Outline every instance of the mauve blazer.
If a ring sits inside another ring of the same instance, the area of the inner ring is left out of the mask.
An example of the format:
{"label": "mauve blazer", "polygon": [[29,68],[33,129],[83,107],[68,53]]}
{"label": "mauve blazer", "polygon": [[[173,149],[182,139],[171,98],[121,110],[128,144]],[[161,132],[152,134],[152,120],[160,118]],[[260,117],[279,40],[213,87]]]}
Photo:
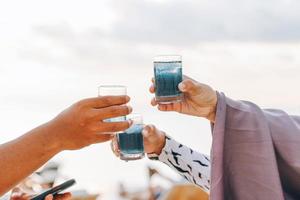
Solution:
{"label": "mauve blazer", "polygon": [[235,101],[228,98],[222,93],[218,93],[218,98],[216,119],[215,123],[212,127],[212,132],[213,140],[211,152],[211,181],[210,200],[236,199],[241,200],[255,199],[268,200],[300,199],[300,116],[292,116],[280,110],[265,110],[250,102],[242,101]]}

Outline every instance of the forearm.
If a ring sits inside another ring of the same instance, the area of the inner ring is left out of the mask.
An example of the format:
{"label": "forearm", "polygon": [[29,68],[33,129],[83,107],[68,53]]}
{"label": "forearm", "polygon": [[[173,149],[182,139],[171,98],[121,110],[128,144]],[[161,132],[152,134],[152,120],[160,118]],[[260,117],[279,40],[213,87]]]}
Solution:
{"label": "forearm", "polygon": [[49,124],[45,124],[32,130],[26,134],[12,141],[7,143],[0,146],[0,164],[1,168],[0,175],[0,196],[6,192],[23,179],[32,173],[47,161],[60,151],[61,151],[57,141],[55,141],[55,135],[49,131],[51,129]]}
{"label": "forearm", "polygon": [[209,192],[210,186],[210,161],[208,157],[203,154],[197,152],[181,144],[170,138],[166,138],[166,144],[161,153],[158,159],[163,162],[176,171],[192,183],[197,185],[201,187],[204,191]]}

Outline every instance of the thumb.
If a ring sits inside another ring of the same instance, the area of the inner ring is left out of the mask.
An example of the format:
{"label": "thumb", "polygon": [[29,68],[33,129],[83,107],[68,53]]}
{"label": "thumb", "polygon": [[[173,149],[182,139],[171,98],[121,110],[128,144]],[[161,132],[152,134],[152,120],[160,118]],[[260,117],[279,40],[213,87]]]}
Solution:
{"label": "thumb", "polygon": [[20,198],[21,198],[22,194],[21,190],[19,190],[21,189],[17,187],[13,189],[12,188],[11,195],[11,200],[16,200]]}
{"label": "thumb", "polygon": [[145,126],[145,127],[142,132],[144,137],[147,138],[152,136],[154,132],[155,128],[155,126],[153,125],[149,125]]}
{"label": "thumb", "polygon": [[53,196],[54,195],[50,194],[46,196],[45,199],[46,200],[53,200]]}
{"label": "thumb", "polygon": [[187,80],[183,80],[178,86],[179,90],[182,92],[187,93],[194,96],[195,95],[197,95],[201,93],[201,85],[197,83],[197,82],[190,79],[185,79]]}

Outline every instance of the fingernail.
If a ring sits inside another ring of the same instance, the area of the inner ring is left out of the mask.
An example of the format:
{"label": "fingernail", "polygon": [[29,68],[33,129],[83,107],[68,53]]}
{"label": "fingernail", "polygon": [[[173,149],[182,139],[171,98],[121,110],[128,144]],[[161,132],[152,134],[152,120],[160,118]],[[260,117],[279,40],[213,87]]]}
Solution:
{"label": "fingernail", "polygon": [[178,87],[181,91],[185,91],[186,87],[187,86],[183,83],[180,83],[178,86]]}
{"label": "fingernail", "polygon": [[128,108],[129,113],[131,113],[133,109],[131,106],[127,106]]}
{"label": "fingernail", "polygon": [[21,195],[21,193],[17,192],[14,193],[10,196],[15,198],[16,197],[20,197]]}
{"label": "fingernail", "polygon": [[130,127],[133,123],[133,120],[128,120]]}
{"label": "fingernail", "polygon": [[142,132],[144,136],[147,136],[149,133],[148,128],[144,128]]}
{"label": "fingernail", "polygon": [[130,99],[130,97],[128,96],[126,96],[126,101],[129,101]]}
{"label": "fingernail", "polygon": [[46,196],[45,199],[46,200],[54,199],[53,198],[53,196],[54,195],[50,194]]}

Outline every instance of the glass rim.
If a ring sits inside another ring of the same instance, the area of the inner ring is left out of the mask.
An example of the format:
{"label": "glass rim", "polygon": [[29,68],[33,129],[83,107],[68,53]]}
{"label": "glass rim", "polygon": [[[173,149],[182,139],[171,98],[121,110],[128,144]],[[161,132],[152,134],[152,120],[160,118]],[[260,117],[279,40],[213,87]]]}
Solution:
{"label": "glass rim", "polygon": [[164,62],[169,61],[182,61],[182,56],[180,55],[173,54],[175,55],[169,54],[171,55],[158,55],[154,56],[153,61],[156,62],[163,61],[161,62],[166,61]]}
{"label": "glass rim", "polygon": [[99,85],[98,88],[127,88],[127,86],[123,85]]}

